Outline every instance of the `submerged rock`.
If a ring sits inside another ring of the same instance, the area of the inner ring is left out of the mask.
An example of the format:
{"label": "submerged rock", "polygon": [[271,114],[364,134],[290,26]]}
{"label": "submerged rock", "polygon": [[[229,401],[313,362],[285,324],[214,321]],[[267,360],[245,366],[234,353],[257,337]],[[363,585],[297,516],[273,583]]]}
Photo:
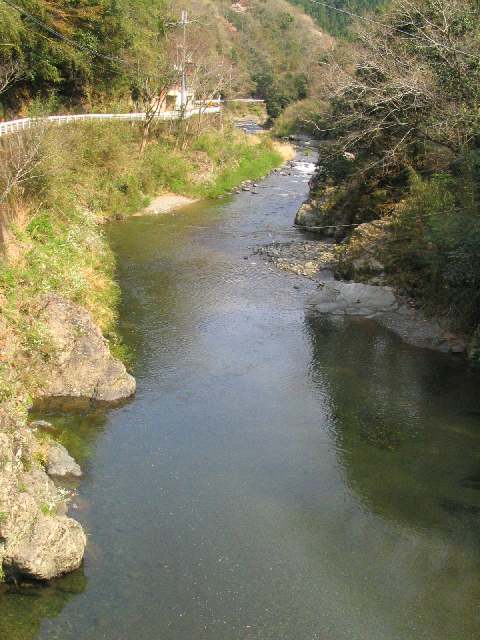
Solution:
{"label": "submerged rock", "polygon": [[39,429],[43,431],[51,432],[55,432],[56,430],[55,426],[51,423],[47,421],[43,420],[35,420],[29,423],[29,427],[32,429]]}
{"label": "submerged rock", "polygon": [[79,306],[55,294],[50,294],[44,298],[44,305],[40,312],[40,316],[52,338],[53,347],[48,369],[45,373],[45,382],[40,398],[57,397],[88,398],[93,400],[111,402],[127,398],[135,392],[135,379],[127,373],[125,366],[111,355],[108,344],[100,330],[93,322],[88,312]]}

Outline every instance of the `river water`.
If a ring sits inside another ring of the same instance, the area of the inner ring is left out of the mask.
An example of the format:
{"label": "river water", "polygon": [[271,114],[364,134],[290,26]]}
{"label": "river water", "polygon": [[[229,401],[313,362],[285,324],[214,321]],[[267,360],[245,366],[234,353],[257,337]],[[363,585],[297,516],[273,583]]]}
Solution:
{"label": "river water", "polygon": [[219,201],[196,204],[175,215],[135,218],[109,228],[110,241],[117,255],[123,296],[121,323],[126,343],[135,350],[138,391],[134,401],[114,410],[51,417],[86,471],[71,513],[83,523],[89,534],[89,548],[83,569],[42,588],[10,588],[0,595],[0,637],[5,640],[478,640],[480,634],[480,380],[451,357],[410,347],[369,321],[335,321],[315,316],[307,301],[316,284],[296,276],[275,271],[249,250],[256,244],[303,237],[291,226],[296,209],[306,195],[310,157],[301,157],[290,175],[271,175],[255,194],[247,193]]}

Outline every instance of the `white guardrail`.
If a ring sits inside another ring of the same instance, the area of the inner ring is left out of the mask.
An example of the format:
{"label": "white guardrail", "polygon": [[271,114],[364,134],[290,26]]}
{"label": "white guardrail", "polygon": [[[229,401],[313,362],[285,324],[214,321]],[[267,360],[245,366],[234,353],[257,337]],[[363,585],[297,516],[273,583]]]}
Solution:
{"label": "white guardrail", "polygon": [[[138,121],[145,120],[146,114],[141,112],[139,113],[111,114],[83,114],[73,115],[53,116],[34,118],[24,118],[6,122],[0,123],[0,137],[4,135],[14,133],[28,129],[38,124],[45,123],[63,124],[85,120],[115,120]],[[166,121],[176,120],[182,118],[189,118],[195,115],[220,113],[221,106],[212,106],[214,107],[198,108],[183,111],[176,111],[160,112],[153,117],[157,120]]]}

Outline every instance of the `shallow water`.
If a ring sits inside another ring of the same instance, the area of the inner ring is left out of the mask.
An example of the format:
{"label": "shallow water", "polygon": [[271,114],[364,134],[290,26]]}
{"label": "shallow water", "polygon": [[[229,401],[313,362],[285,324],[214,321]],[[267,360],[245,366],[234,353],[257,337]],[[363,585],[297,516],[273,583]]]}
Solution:
{"label": "shallow water", "polygon": [[61,433],[86,470],[72,512],[89,531],[89,547],[84,569],[45,588],[11,589],[0,596],[0,637],[5,639],[112,640],[477,640],[480,634],[480,381],[453,358],[404,345],[398,338],[370,322],[321,319],[312,314],[307,298],[316,285],[305,279],[275,271],[249,250],[256,244],[302,237],[291,225],[296,209],[306,194],[308,176],[302,163],[287,176],[273,175],[260,185],[258,195],[244,193],[232,199],[194,205],[173,216],[137,218],[108,228],[119,262],[119,277],[123,291],[122,330],[126,341],[136,352],[137,397],[129,404],[106,412],[52,416]]}

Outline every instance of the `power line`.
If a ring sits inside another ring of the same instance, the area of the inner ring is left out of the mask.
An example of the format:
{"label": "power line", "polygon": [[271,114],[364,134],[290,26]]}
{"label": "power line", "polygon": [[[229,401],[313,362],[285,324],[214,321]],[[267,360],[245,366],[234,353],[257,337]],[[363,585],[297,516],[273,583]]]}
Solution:
{"label": "power line", "polygon": [[480,59],[479,55],[467,52],[463,50],[448,46],[438,42],[425,36],[423,37],[410,33],[400,28],[389,25],[379,20],[355,13],[347,9],[340,8],[322,1],[323,0],[308,0],[308,2],[322,6],[328,9],[363,21],[369,23],[381,26],[385,28],[405,35],[412,39],[415,39],[424,42],[433,42],[435,46],[454,53],[458,53],[473,58]]}

